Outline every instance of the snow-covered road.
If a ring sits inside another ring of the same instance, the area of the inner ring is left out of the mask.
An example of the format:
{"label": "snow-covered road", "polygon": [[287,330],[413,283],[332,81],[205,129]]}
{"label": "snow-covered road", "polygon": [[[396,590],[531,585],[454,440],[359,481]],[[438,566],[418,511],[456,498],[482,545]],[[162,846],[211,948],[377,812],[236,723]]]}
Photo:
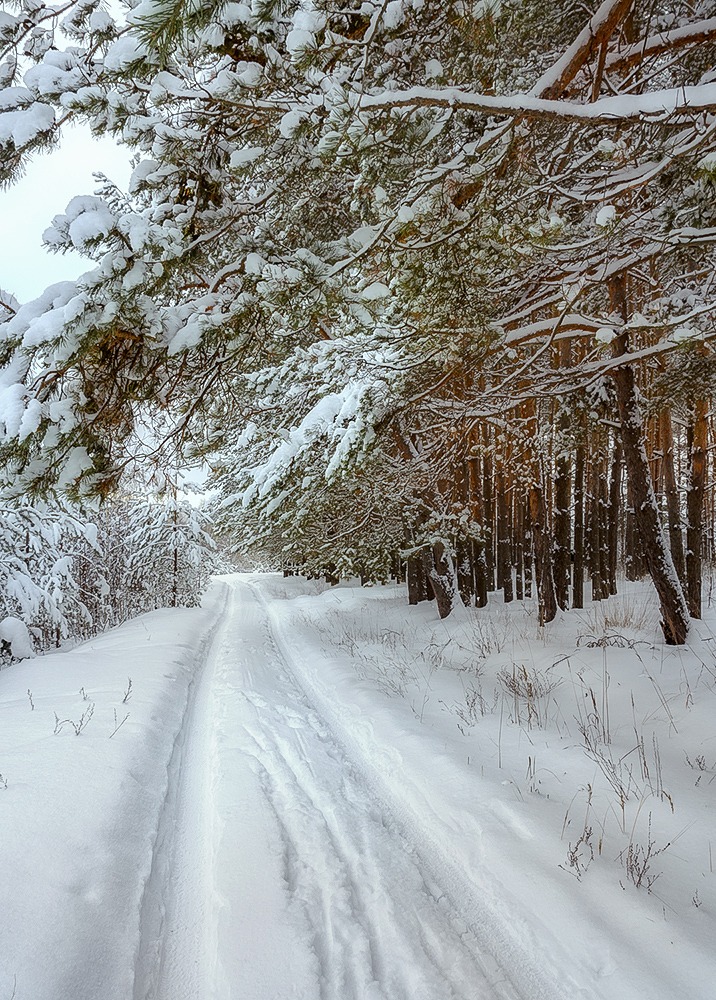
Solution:
{"label": "snow-covered road", "polygon": [[305,693],[274,636],[265,605],[250,583],[234,582],[226,612],[195,685],[172,765],[169,788],[142,914],[142,944],[133,1000],[290,1000],[487,1000],[518,997],[506,974],[483,949],[474,928],[456,900],[455,872],[437,872],[420,856],[421,833],[396,822]]}
{"label": "snow-covered road", "polygon": [[[653,856],[657,893],[628,885],[617,855],[628,837],[609,818],[609,791],[603,789],[599,856],[579,859],[581,879],[568,870],[564,852],[584,824],[579,788],[592,792],[599,777],[569,727],[575,681],[539,727],[521,725],[512,700],[480,705],[468,716],[469,696],[499,682],[505,663],[529,662],[519,643],[554,670],[555,646],[529,637],[530,623],[520,609],[505,624],[508,649],[474,661],[485,622],[470,614],[444,626],[430,607],[409,608],[399,587],[321,589],[309,581],[258,573],[218,579],[200,608],[156,610],[67,650],[12,665],[0,675],[0,1000],[663,1000],[712,1000],[713,968],[710,780],[713,691],[707,648],[683,663],[681,676],[667,660],[658,678],[663,686],[689,677],[693,700],[658,717],[653,675],[643,671],[662,651],[615,651],[611,669],[620,670],[630,717],[617,719],[619,683],[613,683],[612,736],[628,752],[635,698],[654,748],[669,754],[669,795],[629,800],[628,830],[660,824]],[[584,648],[573,638],[563,643],[585,671],[603,669],[604,649]]]}

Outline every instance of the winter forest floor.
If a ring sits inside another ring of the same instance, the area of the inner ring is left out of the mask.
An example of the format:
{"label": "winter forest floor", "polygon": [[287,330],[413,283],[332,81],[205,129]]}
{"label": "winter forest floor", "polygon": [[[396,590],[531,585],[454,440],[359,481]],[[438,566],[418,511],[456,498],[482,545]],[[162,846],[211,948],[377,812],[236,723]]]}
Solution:
{"label": "winter forest floor", "polygon": [[661,641],[656,605],[646,584],[540,628],[530,602],[463,611],[442,623],[431,604],[408,608],[403,587],[333,588],[275,574],[219,578],[200,609],[153,612],[69,651],[24,661],[0,672],[0,1000],[625,1000],[713,1000],[716,975],[716,826],[716,611],[694,623],[688,648],[668,648]]}

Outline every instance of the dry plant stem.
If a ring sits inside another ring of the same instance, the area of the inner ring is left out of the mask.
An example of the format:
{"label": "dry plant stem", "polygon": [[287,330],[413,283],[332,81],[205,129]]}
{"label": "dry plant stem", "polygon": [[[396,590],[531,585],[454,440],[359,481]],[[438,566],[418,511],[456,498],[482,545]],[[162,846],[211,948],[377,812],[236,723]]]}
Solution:
{"label": "dry plant stem", "polygon": [[56,735],[60,733],[65,725],[71,726],[78,737],[86,727],[94,714],[95,703],[90,703],[88,707],[82,714],[77,722],[70,719],[60,720],[56,712],[55,715],[55,721],[54,734]]}
{"label": "dry plant stem", "polygon": [[116,709],[114,709],[114,729],[109,738],[111,739],[113,737],[129,718],[129,713],[127,713],[122,720],[118,722],[118,718]]}
{"label": "dry plant stem", "polygon": [[643,847],[635,842],[633,838],[638,817],[644,800],[642,798],[634,823],[628,847],[618,855],[625,868],[627,876],[636,888],[646,887],[648,892],[651,892],[653,885],[660,876],[660,872],[651,874],[651,863],[655,857],[663,853],[671,846],[671,842],[658,849],[651,836],[652,816],[649,812],[647,846]]}
{"label": "dry plant stem", "polygon": [[546,673],[541,673],[534,668],[530,671],[523,665],[519,667],[513,663],[512,674],[505,668],[498,672],[498,680],[505,691],[513,696],[514,710],[514,722],[520,724],[522,720],[521,704],[524,702],[526,709],[526,721],[528,729],[535,725],[540,728],[546,726],[550,694],[561,684],[561,680],[551,680]]}

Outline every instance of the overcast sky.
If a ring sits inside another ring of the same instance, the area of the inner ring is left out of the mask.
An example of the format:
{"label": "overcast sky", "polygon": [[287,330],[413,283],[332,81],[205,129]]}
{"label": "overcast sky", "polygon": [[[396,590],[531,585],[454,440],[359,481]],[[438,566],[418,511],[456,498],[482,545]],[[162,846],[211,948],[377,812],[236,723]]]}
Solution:
{"label": "overcast sky", "polygon": [[36,155],[23,178],[16,184],[0,193],[0,287],[14,294],[22,302],[35,298],[52,282],[74,278],[92,265],[77,254],[58,255],[46,252],[42,245],[42,233],[75,195],[93,193],[96,187],[93,171],[103,172],[125,190],[129,175],[129,150],[116,145],[112,139],[94,140],[86,127],[75,127],[66,129],[60,149],[48,154]]}

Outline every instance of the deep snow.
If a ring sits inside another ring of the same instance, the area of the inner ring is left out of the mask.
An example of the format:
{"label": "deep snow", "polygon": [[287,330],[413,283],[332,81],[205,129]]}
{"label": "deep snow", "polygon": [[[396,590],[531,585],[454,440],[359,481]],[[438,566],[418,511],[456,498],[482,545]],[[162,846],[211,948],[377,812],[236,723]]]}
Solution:
{"label": "deep snow", "polygon": [[716,762],[713,700],[716,694],[716,615],[694,624],[688,649],[669,649],[660,642],[656,609],[645,586],[540,628],[530,603],[467,611],[440,623],[432,605],[408,608],[402,587],[324,589],[300,578],[259,575],[221,578],[200,608],[145,615],[73,650],[24,661],[0,673],[0,1000],[383,1000],[572,1000],[712,1000],[716,973],[712,841]]}

